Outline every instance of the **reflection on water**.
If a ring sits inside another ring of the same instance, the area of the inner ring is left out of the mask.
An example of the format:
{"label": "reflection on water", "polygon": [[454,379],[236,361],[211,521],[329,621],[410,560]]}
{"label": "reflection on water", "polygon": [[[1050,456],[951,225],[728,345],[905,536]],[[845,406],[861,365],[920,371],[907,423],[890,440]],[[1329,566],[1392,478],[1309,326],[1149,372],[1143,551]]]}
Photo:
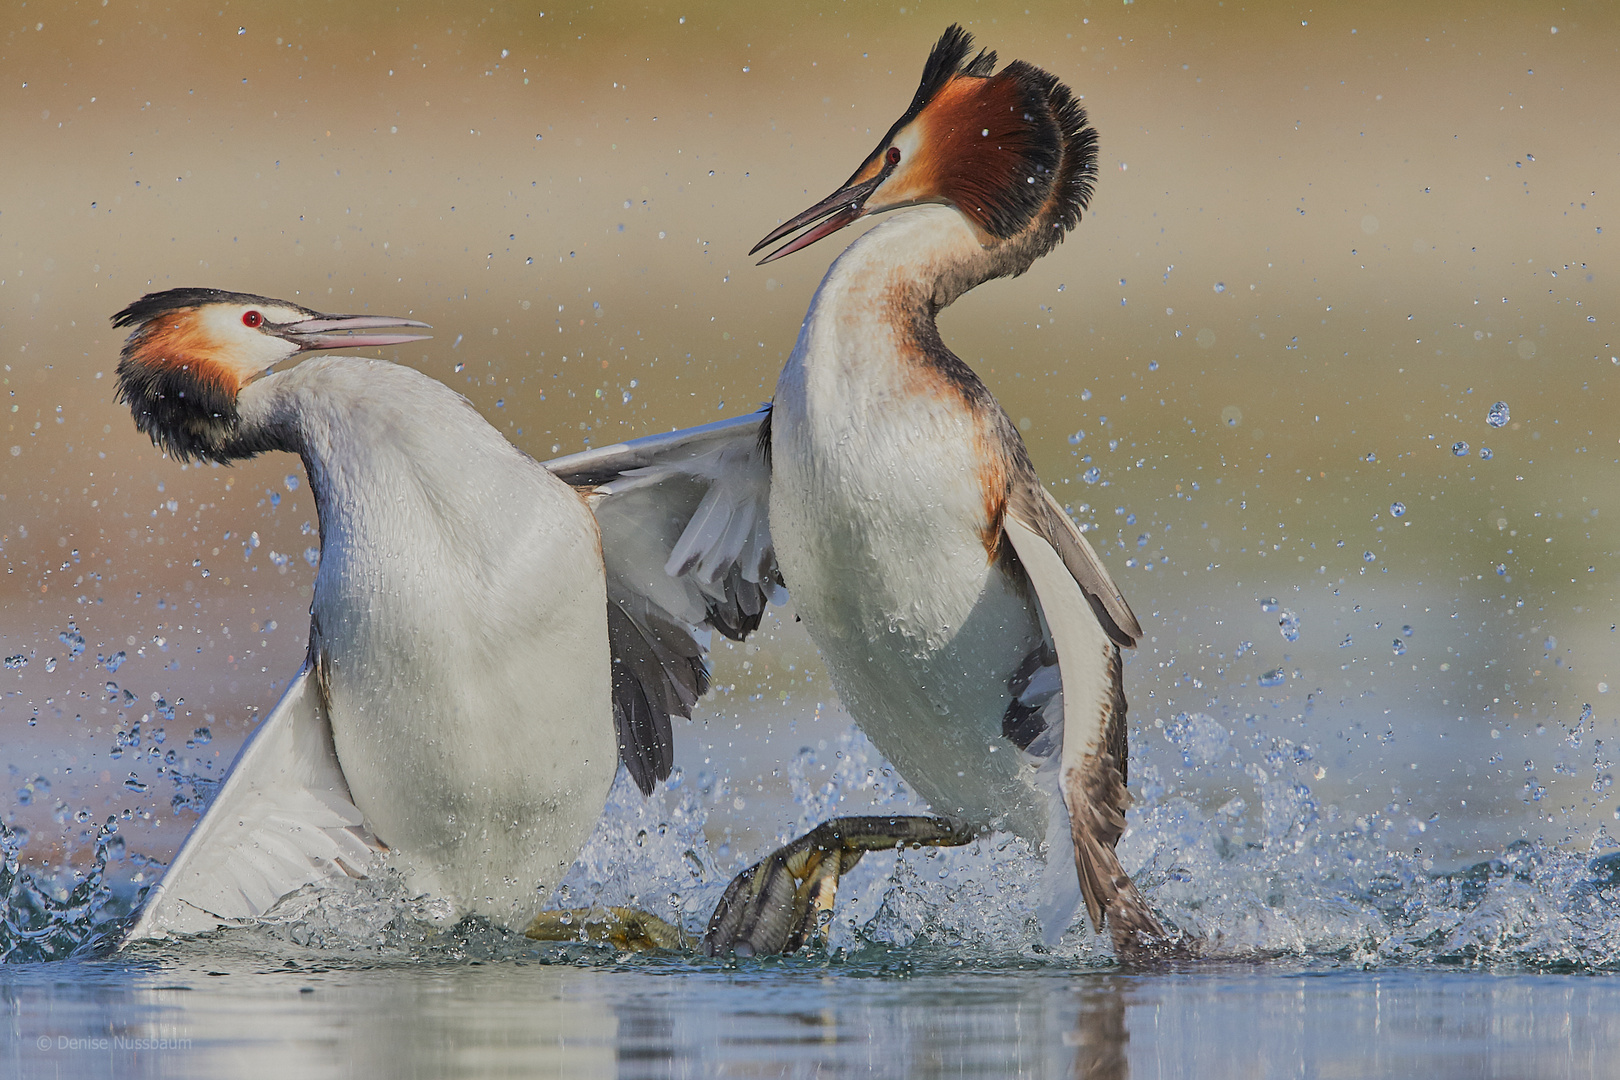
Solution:
{"label": "reflection on water", "polygon": [[[894,978],[893,958],[856,955],[834,962],[754,962],[676,971],[667,961],[621,964],[602,959],[366,968],[298,963],[226,950],[202,958],[179,951],[134,964],[73,964],[66,970],[7,969],[0,982],[9,1017],[7,1068],[15,1076],[425,1076],[502,1075],[668,1077],[738,1075],[1066,1076],[1103,1078],[1324,1076],[1551,1077],[1600,1075],[1620,1029],[1620,988],[1612,980],[1556,976],[1244,969],[1178,973],[1047,973],[956,969],[948,954],[914,949],[904,978]],[[133,1039],[154,1049],[125,1050]]]}

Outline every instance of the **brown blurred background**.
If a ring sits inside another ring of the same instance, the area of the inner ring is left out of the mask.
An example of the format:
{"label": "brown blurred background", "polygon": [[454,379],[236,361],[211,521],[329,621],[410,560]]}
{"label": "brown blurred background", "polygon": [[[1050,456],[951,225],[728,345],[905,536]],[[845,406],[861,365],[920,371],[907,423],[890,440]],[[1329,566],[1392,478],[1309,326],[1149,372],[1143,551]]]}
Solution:
{"label": "brown blurred background", "polygon": [[[1620,374],[1614,319],[1615,180],[1620,171],[1620,20],[1611,4],[943,3],[805,5],[229,3],[35,2],[0,17],[0,565],[0,745],[9,774],[0,813],[31,832],[31,860],[70,855],[90,820],[132,809],[131,846],[164,858],[192,817],[173,811],[171,767],[219,770],[301,661],[316,523],[299,464],[283,454],[231,468],[183,468],[158,456],[111,397],[119,339],[107,317],[145,291],[200,284],[292,298],[323,311],[404,314],[433,323],[435,339],[389,353],[462,391],[517,445],[538,457],[736,414],[768,398],[814,287],[844,236],[762,269],[746,253],[759,236],[840,184],[909,101],[929,45],[955,20],[1002,56],[1046,66],[1082,94],[1103,146],[1094,208],[1067,242],[1022,278],[983,286],[942,316],[942,330],[1017,419],[1045,479],[1087,524],[1150,635],[1128,669],[1139,761],[1160,767],[1165,785],[1215,808],[1247,780],[1185,763],[1161,732],[1184,710],[1208,711],[1242,738],[1310,745],[1319,797],[1349,817],[1378,808],[1415,826],[1398,840],[1458,858],[1528,835],[1585,846],[1616,816],[1607,758],[1620,713],[1620,636],[1616,632]],[[718,654],[719,693],[679,735],[686,767],[729,774],[740,848],[780,827],[778,761],[844,725],[813,651],[784,611],[756,643]],[[1269,598],[1301,620],[1298,642],[1283,639]],[[1512,412],[1500,430],[1485,421],[1498,399]],[[140,745],[111,751],[144,715]]]}

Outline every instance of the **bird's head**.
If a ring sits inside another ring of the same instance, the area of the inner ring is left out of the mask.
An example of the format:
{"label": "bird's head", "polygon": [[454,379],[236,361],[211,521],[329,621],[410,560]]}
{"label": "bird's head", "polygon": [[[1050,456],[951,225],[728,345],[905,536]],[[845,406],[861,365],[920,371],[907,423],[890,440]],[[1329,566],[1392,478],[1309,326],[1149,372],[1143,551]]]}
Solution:
{"label": "bird's head", "polygon": [[807,226],[812,226],[761,261],[768,262],[801,249],[872,213],[925,203],[943,203],[960,211],[986,248],[1017,244],[1027,256],[1019,270],[1051,249],[1078,222],[1091,194],[1096,174],[1096,133],[1068,88],[1050,74],[1020,60],[995,73],[996,53],[983,50],[972,56],[972,35],[952,24],[933,48],[911,105],[841,189],[775,229],[754,248],[751,254]]}
{"label": "bird's head", "polygon": [[420,340],[429,335],[409,333],[363,333],[384,328],[428,328],[426,323],[385,316],[327,315],[286,301],[214,289],[182,288],[146,295],[112,317],[114,328],[132,327],[117,368],[118,400],[130,405],[137,427],[152,438],[154,443],[182,461],[198,458],[221,460],[238,422],[237,399],[243,388],[279,362],[301,352],[346,347],[384,346]]}

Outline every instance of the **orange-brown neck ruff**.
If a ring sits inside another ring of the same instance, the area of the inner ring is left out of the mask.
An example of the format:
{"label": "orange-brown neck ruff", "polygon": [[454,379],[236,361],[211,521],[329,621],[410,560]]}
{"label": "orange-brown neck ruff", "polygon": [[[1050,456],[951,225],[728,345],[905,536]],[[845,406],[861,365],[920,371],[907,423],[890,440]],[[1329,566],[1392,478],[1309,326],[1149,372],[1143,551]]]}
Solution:
{"label": "orange-brown neck ruff", "polygon": [[245,381],[240,373],[211,356],[211,342],[204,336],[194,308],[163,312],[138,327],[125,343],[117,370],[119,401],[130,405],[137,428],[150,436],[155,444],[182,462],[201,457],[220,461],[224,440],[238,420],[236,399]]}

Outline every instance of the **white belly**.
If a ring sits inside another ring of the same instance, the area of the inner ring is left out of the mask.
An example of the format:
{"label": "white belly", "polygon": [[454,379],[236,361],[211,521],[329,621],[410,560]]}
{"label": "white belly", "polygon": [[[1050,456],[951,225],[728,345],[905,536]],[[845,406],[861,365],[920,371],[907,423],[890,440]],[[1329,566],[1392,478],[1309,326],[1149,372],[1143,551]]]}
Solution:
{"label": "white belly", "polygon": [[329,538],[319,574],[313,611],[327,665],[334,744],[355,801],[373,832],[395,851],[418,889],[456,898],[464,909],[521,929],[580,850],[602,808],[617,762],[611,714],[604,578],[595,532],[585,507],[558,482],[536,472],[537,486],[501,502],[500,514],[515,525],[506,550],[475,551],[405,492],[395,505],[409,508],[387,527],[366,527],[363,535]]}
{"label": "white belly", "polygon": [[772,533],[783,577],[846,705],[868,736],[935,811],[1000,824],[1037,839],[1045,832],[1045,811],[1021,775],[1019,751],[1002,736],[1002,716],[1010,698],[1006,680],[1041,638],[1032,598],[989,561],[980,533],[985,508],[970,436],[960,417],[921,397],[890,397],[867,409],[858,398],[839,393],[835,408],[806,410],[804,387],[784,374],[773,415]]}

